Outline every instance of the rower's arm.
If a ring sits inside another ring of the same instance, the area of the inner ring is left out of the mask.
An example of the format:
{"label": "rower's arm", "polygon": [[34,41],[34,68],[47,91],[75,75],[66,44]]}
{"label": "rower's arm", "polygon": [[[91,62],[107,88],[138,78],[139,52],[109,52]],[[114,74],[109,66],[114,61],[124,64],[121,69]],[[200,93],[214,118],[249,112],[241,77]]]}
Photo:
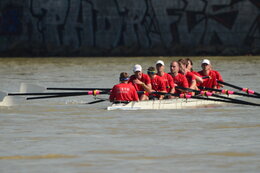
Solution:
{"label": "rower's arm", "polygon": [[203,78],[199,76],[195,75],[194,74],[196,81],[196,82],[201,83],[203,83]]}
{"label": "rower's arm", "polygon": [[147,84],[147,86],[144,82],[141,84],[144,90],[149,93],[153,91],[152,90],[151,84]]}
{"label": "rower's arm", "polygon": [[197,86],[195,85],[197,85],[196,80],[192,80],[191,84],[189,88],[195,90],[196,90]]}
{"label": "rower's arm", "polygon": [[171,87],[170,93],[175,93],[175,87],[173,87],[172,89]]}

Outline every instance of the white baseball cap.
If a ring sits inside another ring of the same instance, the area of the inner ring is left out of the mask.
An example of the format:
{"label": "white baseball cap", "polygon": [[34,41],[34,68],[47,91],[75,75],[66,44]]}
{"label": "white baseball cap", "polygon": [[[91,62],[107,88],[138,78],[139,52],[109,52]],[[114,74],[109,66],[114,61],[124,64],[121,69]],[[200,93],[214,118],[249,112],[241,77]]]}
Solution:
{"label": "white baseball cap", "polygon": [[142,69],[141,65],[137,64],[135,65],[134,66],[133,71],[136,72],[136,71],[140,71],[141,73]]}
{"label": "white baseball cap", "polygon": [[210,65],[210,61],[208,59],[204,59],[201,64],[206,64]]}
{"label": "white baseball cap", "polygon": [[155,65],[160,64],[164,66],[164,62],[162,60],[158,60],[156,63],[157,64]]}

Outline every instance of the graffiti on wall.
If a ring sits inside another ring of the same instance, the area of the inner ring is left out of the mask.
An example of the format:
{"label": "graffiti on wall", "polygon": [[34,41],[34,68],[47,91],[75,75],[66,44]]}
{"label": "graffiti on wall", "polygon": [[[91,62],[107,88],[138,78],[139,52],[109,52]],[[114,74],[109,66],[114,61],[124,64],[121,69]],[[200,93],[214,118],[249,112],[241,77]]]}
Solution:
{"label": "graffiti on wall", "polygon": [[22,32],[22,9],[21,7],[10,4],[1,10],[0,15],[0,35],[20,35]]}
{"label": "graffiti on wall", "polygon": [[45,45],[48,44],[60,46],[64,45],[79,48],[83,46],[96,47],[111,48],[123,46],[136,46],[142,48],[151,48],[157,45],[168,47],[181,44],[195,45],[199,44],[204,45],[226,45],[239,44],[239,46],[260,44],[260,17],[259,12],[260,4],[259,0],[229,0],[225,1],[195,0],[177,0],[179,1],[165,0],[160,1],[154,0],[141,0],[137,1],[125,0],[57,0],[53,1],[49,0],[27,0],[27,8],[22,10],[22,7],[11,6],[7,6],[0,12],[0,35],[13,35],[24,34],[29,41],[33,41],[40,42]]}

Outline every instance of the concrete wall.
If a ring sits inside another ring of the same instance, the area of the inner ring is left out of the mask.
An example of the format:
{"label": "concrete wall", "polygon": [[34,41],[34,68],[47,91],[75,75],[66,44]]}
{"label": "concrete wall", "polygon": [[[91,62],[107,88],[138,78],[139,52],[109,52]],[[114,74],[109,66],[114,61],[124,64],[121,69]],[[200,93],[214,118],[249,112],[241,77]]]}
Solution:
{"label": "concrete wall", "polygon": [[14,0],[0,0],[0,56],[80,56],[149,55],[190,55],[207,54],[216,55],[259,54],[260,44],[260,0],[24,0],[20,1]]}

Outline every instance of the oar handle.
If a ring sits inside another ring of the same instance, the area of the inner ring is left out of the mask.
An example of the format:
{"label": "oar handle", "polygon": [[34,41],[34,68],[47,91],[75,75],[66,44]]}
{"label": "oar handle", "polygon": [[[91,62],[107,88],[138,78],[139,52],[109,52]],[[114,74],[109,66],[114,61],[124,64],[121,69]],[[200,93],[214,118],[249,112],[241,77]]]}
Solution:
{"label": "oar handle", "polygon": [[247,104],[249,105],[260,106],[260,104],[256,104],[254,103],[241,100],[232,98],[219,95],[211,93],[212,92],[203,91],[199,91],[187,88],[181,87],[178,88],[183,89],[188,91],[195,92],[197,94],[199,94],[203,96],[211,96],[215,97],[229,100],[235,103]]}
{"label": "oar handle", "polygon": [[237,94],[233,91],[224,89],[218,89],[203,87],[199,86],[198,88],[202,90],[206,90],[220,92],[223,94],[229,95],[232,94]]}
{"label": "oar handle", "polygon": [[[53,93],[51,94],[47,93],[46,92],[44,96],[36,97],[30,97],[26,98],[27,100],[40,99],[54,98],[63,97],[79,96],[90,95],[94,95],[94,96],[102,94],[107,94],[111,93],[109,92],[94,90],[95,91],[81,92],[66,92],[57,94]],[[28,94],[27,92],[26,94]],[[35,94],[34,92],[33,94]]]}
{"label": "oar handle", "polygon": [[203,76],[202,79],[206,79],[211,78],[210,76]]}
{"label": "oar handle", "polygon": [[241,102],[240,100],[234,101],[221,99],[209,98],[202,97],[198,96],[192,96],[191,98],[199,99],[203,100],[207,100],[216,101],[229,103],[238,104],[244,105],[255,106],[260,106],[260,104],[253,103],[249,102]]}
{"label": "oar handle", "polygon": [[217,80],[218,83],[231,87],[242,91],[247,93],[248,94],[253,94],[259,96],[260,96],[260,93],[258,93],[248,88],[243,88],[229,83],[222,81]]}
{"label": "oar handle", "polygon": [[198,88],[202,90],[206,90],[219,92],[223,94],[230,95],[238,95],[248,97],[257,98],[259,99],[260,97],[256,95],[251,95],[243,93],[241,93],[225,89],[218,89],[203,87],[199,86]]}

